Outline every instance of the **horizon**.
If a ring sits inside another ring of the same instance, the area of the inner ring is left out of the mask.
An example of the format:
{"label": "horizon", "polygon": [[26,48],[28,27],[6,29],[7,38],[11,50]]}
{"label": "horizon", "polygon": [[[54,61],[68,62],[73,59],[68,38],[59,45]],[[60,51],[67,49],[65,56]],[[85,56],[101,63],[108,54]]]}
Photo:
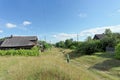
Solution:
{"label": "horizon", "polygon": [[47,40],[45,41],[54,43],[63,40],[61,41],[72,38],[73,40],[77,40],[77,36],[79,37],[79,41],[83,41],[89,36],[93,37],[96,34],[100,34],[104,33],[105,29],[109,29],[113,32],[117,32],[120,33],[120,4],[119,6],[120,1],[118,0],[115,1],[111,0],[100,0],[98,1],[94,0],[88,1],[90,0],[74,0],[76,1],[70,0],[51,0],[53,1],[47,0],[0,0],[0,11],[1,9],[0,18],[0,38],[5,37],[12,35],[25,36],[29,36],[34,35],[38,37],[40,41],[41,40]]}

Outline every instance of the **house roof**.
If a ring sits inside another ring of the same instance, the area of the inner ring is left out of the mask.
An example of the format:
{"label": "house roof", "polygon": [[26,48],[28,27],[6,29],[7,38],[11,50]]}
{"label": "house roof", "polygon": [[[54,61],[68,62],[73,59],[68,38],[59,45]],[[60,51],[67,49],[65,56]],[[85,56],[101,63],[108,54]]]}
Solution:
{"label": "house roof", "polygon": [[37,40],[37,37],[35,36],[12,36],[14,37],[10,37],[4,40],[0,46],[1,47],[16,47],[29,46],[34,46],[35,44],[35,43],[31,41],[33,40]]}
{"label": "house roof", "polygon": [[101,39],[106,35],[102,34],[95,34],[94,38],[92,39]]}
{"label": "house roof", "polygon": [[21,39],[19,38],[26,39],[32,41],[33,40],[37,40],[38,39],[37,36],[12,36],[12,38],[14,38]]}

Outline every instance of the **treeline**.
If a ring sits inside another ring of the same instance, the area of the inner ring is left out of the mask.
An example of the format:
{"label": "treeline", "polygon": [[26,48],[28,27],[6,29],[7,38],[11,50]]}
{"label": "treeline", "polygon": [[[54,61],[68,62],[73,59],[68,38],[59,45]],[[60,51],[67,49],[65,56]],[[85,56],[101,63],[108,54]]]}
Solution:
{"label": "treeline", "polygon": [[57,46],[55,47],[62,48],[75,49],[77,48],[80,43],[81,42],[73,41],[73,39],[66,39],[68,40],[58,42],[54,45]]}
{"label": "treeline", "polygon": [[54,45],[59,48],[74,49],[78,49],[76,48],[80,45],[78,44],[81,44],[81,42],[75,41],[72,40],[74,39],[66,39],[68,40],[58,42]]}
{"label": "treeline", "polygon": [[64,41],[59,41],[61,42],[56,43],[56,47],[64,48],[75,49],[73,50],[77,51],[77,53],[90,55],[96,52],[105,52],[106,51],[106,47],[115,48],[117,45],[118,44],[120,43],[120,33],[111,33],[113,32],[109,29],[106,29],[104,33],[103,32],[104,37],[98,40],[96,40],[92,39],[89,35],[87,38],[84,42],[81,42],[73,41],[73,39],[68,39]]}

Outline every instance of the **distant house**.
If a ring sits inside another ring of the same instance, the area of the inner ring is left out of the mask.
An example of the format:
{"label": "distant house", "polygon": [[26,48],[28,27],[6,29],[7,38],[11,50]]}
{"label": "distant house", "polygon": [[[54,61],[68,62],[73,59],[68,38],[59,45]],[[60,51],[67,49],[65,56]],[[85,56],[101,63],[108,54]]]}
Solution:
{"label": "distant house", "polygon": [[29,49],[36,45],[37,45],[37,40],[38,40],[37,36],[10,36],[12,37],[7,37],[2,41],[0,43],[0,49],[22,49],[20,48],[25,49]]}
{"label": "distant house", "polygon": [[105,34],[95,34],[95,37],[94,35],[93,40],[99,40],[103,38],[104,36],[105,38]]}

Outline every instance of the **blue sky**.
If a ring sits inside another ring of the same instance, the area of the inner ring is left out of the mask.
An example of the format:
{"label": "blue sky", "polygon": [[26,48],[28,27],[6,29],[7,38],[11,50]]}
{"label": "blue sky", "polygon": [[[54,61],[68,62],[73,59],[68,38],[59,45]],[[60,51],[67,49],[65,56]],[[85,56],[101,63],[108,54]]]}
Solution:
{"label": "blue sky", "polygon": [[81,41],[85,40],[87,36],[93,36],[94,34],[98,34],[103,33],[106,28],[110,28],[113,32],[120,32],[120,0],[0,0],[0,37],[4,37],[12,35],[25,35],[29,36],[34,35],[38,36],[40,40],[45,40],[45,37],[48,42],[53,42],[53,43],[58,41],[67,39],[68,38],[73,38],[75,41],[78,33],[79,37],[80,42]]}

